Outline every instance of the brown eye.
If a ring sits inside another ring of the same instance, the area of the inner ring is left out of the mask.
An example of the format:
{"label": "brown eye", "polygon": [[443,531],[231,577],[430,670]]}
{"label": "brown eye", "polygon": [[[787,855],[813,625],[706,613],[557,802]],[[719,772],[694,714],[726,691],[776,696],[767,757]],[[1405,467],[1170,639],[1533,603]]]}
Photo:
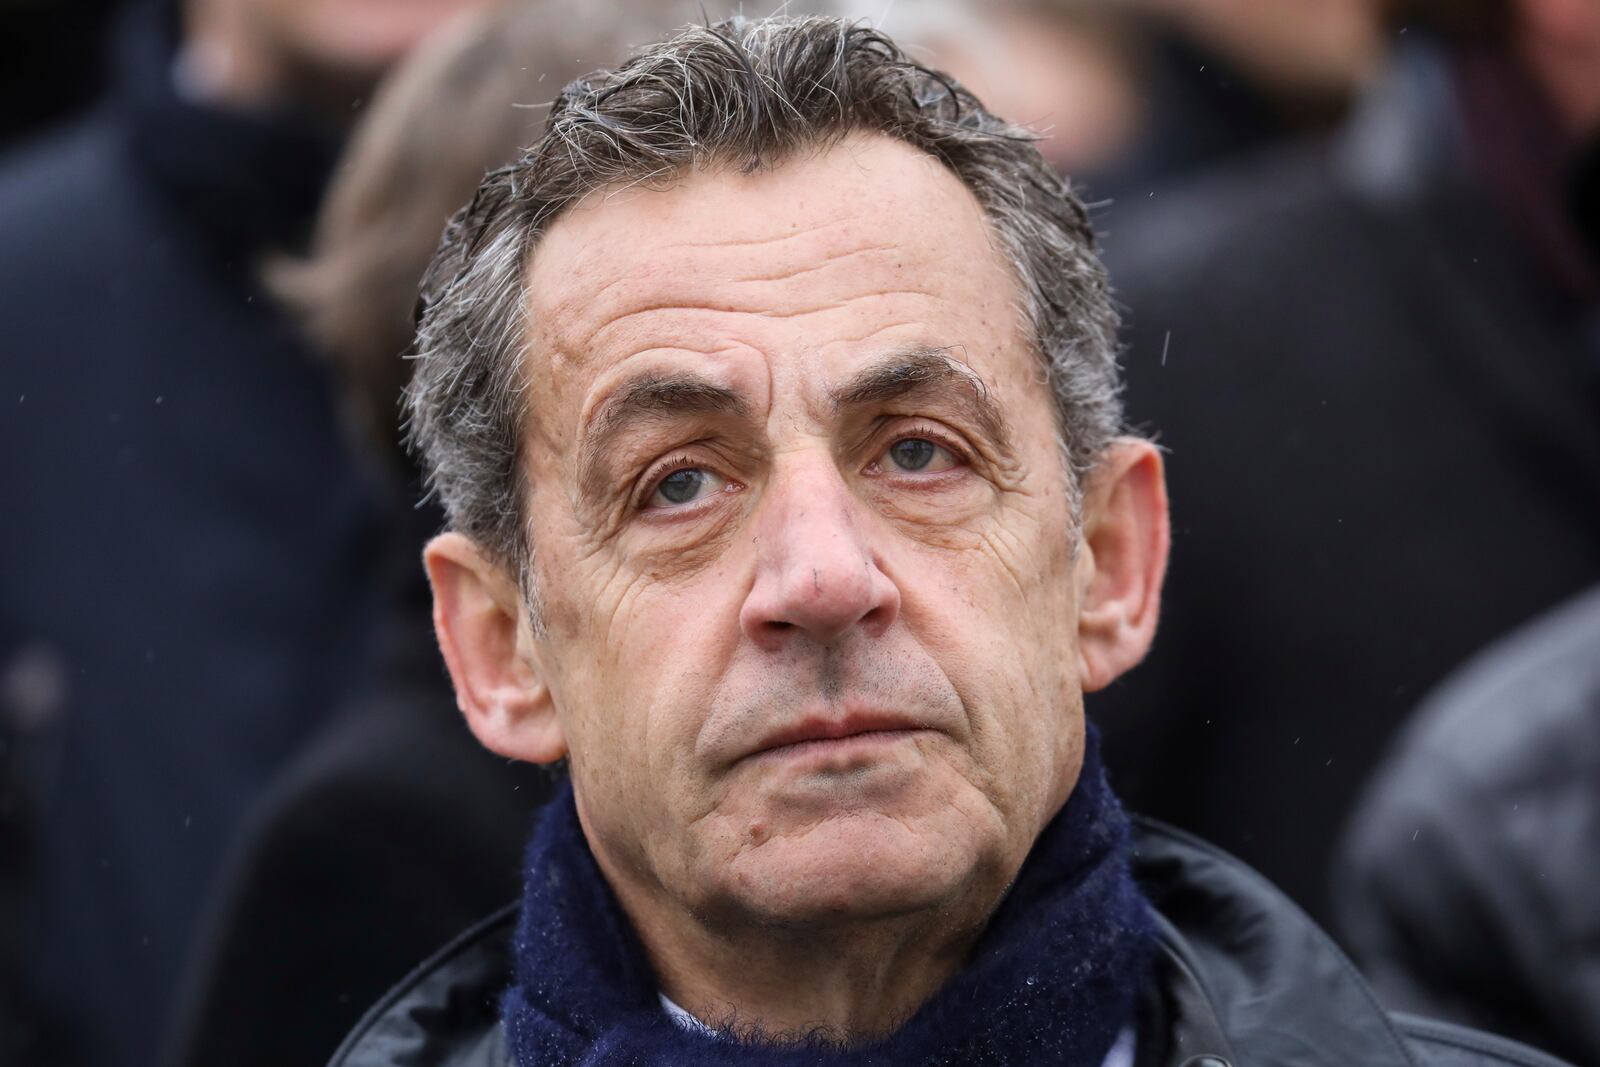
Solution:
{"label": "brown eye", "polygon": [[883,455],[888,469],[909,473],[933,472],[947,470],[957,465],[956,457],[947,449],[925,438],[909,437],[894,441]]}

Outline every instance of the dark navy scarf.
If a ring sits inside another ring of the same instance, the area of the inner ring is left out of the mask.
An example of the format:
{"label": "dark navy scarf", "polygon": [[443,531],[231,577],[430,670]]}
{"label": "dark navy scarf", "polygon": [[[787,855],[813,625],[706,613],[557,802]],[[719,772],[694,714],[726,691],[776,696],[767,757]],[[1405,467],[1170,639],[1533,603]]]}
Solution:
{"label": "dark navy scarf", "polygon": [[1090,729],[1081,779],[1063,810],[1045,829],[965,967],[892,1037],[847,1051],[815,1044],[766,1045],[687,1031],[666,1015],[644,952],[591,855],[578,821],[569,784],[544,811],[526,857],[526,888],[514,943],[514,982],[501,1004],[504,1025],[516,1067],[686,1065],[757,1067],[858,1067],[911,1064],[1100,1067],[1121,1029],[1132,1023],[1136,998],[1148,972],[1153,927],[1147,905],[1128,871],[1128,819],[1106,784],[1094,731]]}

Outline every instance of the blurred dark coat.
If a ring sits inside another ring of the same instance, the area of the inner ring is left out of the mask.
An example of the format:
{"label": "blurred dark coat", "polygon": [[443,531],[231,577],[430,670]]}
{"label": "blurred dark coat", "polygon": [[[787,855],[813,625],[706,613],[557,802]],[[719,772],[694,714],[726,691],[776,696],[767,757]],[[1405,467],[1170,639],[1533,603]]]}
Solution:
{"label": "blurred dark coat", "polygon": [[1281,154],[1119,210],[1105,241],[1114,284],[1127,309],[1131,346],[1126,357],[1130,416],[1168,446],[1175,542],[1161,625],[1149,662],[1088,703],[1104,730],[1114,781],[1133,809],[1173,820],[1238,853],[1324,918],[1327,866],[1337,829],[1366,773],[1417,697],[1485,642],[1600,579],[1600,336],[1593,310],[1561,291],[1476,178],[1448,69],[1431,52],[1408,54],[1334,144]]}
{"label": "blurred dark coat", "polygon": [[[341,438],[329,376],[271,308],[256,278],[260,257],[306,228],[337,149],[337,138],[287,115],[222,113],[181,99],[174,84],[172,28],[151,22],[130,35],[123,79],[94,115],[10,160],[0,176],[0,498],[0,676],[28,681],[9,687],[1,729],[27,748],[15,764],[38,822],[25,921],[32,986],[66,1013],[90,1063],[148,1064],[195,918],[221,852],[254,795],[334,703],[357,656],[370,607],[366,571],[379,520],[364,477]],[[50,1065],[71,1062],[62,1048],[52,1048]]]}
{"label": "blurred dark coat", "polygon": [[1337,868],[1335,903],[1342,931],[1381,997],[1392,1006],[1494,1029],[1582,1064],[1600,1063],[1600,698],[1600,591],[1599,587],[1479,656],[1426,702],[1381,769],[1351,825]]}
{"label": "blurred dark coat", "polygon": [[522,853],[535,809],[549,796],[552,780],[544,769],[503,759],[483,748],[466,728],[441,661],[429,614],[431,600],[413,539],[396,545],[387,571],[395,583],[373,676],[283,774],[253,813],[227,868],[190,969],[165,1064],[187,1067],[314,1067],[325,1063],[365,1010],[429,954],[520,890]]}

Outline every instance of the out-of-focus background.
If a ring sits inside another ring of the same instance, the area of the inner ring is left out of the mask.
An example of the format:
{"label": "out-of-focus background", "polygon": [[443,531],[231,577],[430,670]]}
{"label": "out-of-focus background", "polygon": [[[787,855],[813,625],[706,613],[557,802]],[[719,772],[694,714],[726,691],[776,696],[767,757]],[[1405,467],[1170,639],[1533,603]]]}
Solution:
{"label": "out-of-focus background", "polygon": [[[0,1064],[61,1067],[323,1063],[364,1009],[429,951],[515,892],[521,838],[548,780],[480,752],[459,721],[432,640],[417,550],[440,521],[397,441],[415,284],[445,222],[486,170],[515,157],[561,86],[682,23],[730,12],[669,0],[0,0],[0,794]],[[866,17],[1041,137],[1041,148],[1092,203],[1123,314],[1129,420],[1167,446],[1176,537],[1162,626],[1150,661],[1089,705],[1105,736],[1116,786],[1134,809],[1196,831],[1261,869],[1342,939],[1388,1002],[1504,1031],[1580,1063],[1600,1063],[1600,564],[1600,0],[889,0],[787,7]]]}

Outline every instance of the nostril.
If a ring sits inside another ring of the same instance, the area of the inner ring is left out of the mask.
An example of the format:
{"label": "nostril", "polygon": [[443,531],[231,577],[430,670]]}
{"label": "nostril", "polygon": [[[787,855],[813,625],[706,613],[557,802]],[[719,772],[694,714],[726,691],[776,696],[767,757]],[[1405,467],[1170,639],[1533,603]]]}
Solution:
{"label": "nostril", "polygon": [[747,631],[755,638],[770,647],[775,648],[789,640],[791,631],[796,629],[795,625],[789,622],[777,619],[756,620],[754,627]]}
{"label": "nostril", "polygon": [[869,631],[875,634],[881,634],[893,621],[895,614],[894,609],[887,605],[880,605],[873,608],[862,617],[861,622]]}

